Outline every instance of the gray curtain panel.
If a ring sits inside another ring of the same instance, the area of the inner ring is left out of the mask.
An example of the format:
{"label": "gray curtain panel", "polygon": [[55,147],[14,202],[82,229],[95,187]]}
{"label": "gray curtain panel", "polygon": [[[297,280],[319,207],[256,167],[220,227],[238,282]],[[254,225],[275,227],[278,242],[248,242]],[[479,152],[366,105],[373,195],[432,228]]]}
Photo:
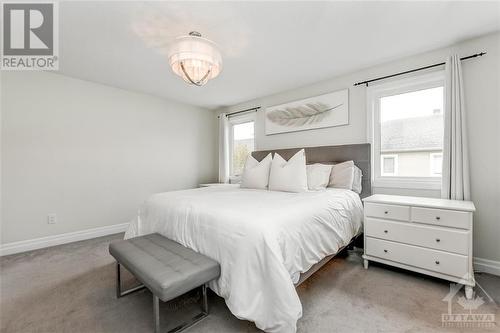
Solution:
{"label": "gray curtain panel", "polygon": [[470,180],[469,171],[468,148],[463,82],[461,65],[461,61],[459,55],[452,55],[447,59],[446,66],[445,99],[443,163],[441,197],[447,199],[466,200],[470,200]]}
{"label": "gray curtain panel", "polygon": [[218,179],[220,183],[227,183],[229,180],[229,127],[228,120],[225,112],[219,115],[219,164],[218,162],[219,168],[219,175]]}

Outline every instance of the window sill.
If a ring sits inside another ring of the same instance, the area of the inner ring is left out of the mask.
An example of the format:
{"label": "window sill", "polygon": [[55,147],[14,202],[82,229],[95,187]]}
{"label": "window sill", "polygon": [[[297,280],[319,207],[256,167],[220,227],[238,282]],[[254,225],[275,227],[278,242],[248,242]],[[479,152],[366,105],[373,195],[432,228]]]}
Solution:
{"label": "window sill", "polygon": [[415,189],[437,190],[441,190],[441,178],[435,179],[429,179],[407,178],[378,178],[374,180],[372,187],[394,188]]}

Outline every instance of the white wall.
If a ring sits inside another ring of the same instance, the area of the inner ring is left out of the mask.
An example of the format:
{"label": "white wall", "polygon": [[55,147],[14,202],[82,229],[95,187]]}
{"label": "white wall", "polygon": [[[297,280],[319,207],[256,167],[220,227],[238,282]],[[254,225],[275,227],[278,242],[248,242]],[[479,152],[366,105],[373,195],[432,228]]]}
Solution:
{"label": "white wall", "polygon": [[[472,190],[472,197],[476,205],[474,241],[475,256],[500,261],[500,243],[498,239],[500,232],[500,89],[499,81],[500,73],[500,34],[497,33],[463,42],[453,46],[403,59],[296,89],[257,99],[219,110],[229,112],[256,106],[263,106],[257,115],[256,132],[256,148],[260,150],[277,148],[358,143],[367,143],[367,134],[366,87],[362,86],[353,87],[353,83],[410,69],[435,63],[443,62],[450,53],[456,53],[465,56],[482,51],[488,52],[487,56],[465,61],[463,65],[470,149],[470,159]],[[266,136],[264,125],[264,112],[265,107],[322,94],[349,87],[350,125],[338,127]],[[392,193],[406,195],[439,196],[439,191],[428,190],[374,188],[375,193]]]}
{"label": "white wall", "polygon": [[[6,243],[127,222],[134,216],[140,204],[152,193],[171,190],[196,187],[199,182],[213,181],[216,177],[216,148],[213,139],[216,135],[216,122],[211,111],[168,101],[159,98],[45,72],[1,72],[2,150],[2,208],[1,243]],[[47,213],[57,213],[57,224],[47,224]]]}

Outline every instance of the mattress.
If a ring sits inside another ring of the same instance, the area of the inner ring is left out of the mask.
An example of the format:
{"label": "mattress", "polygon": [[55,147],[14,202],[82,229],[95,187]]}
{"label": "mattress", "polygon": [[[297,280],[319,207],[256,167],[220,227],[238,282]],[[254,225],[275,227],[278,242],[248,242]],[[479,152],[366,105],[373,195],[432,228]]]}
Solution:
{"label": "mattress", "polygon": [[210,288],[225,300],[230,311],[238,318],[253,321],[257,327],[267,332],[295,332],[297,320],[302,316],[302,307],[294,285],[303,273],[327,256],[335,253],[362,230],[363,207],[359,196],[350,190],[332,189],[299,193],[294,193],[227,187],[207,187],[197,189],[160,193],[152,196],[143,204],[136,219],[131,223],[124,238],[129,238],[156,232],[217,261],[221,267],[220,278],[210,283]]}

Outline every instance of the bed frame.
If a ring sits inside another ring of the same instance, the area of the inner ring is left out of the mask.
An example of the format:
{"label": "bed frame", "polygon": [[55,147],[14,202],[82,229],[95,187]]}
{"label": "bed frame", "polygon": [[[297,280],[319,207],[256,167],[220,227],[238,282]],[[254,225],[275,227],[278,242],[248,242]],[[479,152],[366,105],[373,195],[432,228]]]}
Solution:
{"label": "bed frame", "polygon": [[[259,161],[266,157],[270,153],[277,153],[286,160],[290,159],[295,153],[302,149],[305,149],[306,161],[307,164],[319,163],[330,164],[353,160],[356,166],[361,169],[363,175],[362,180],[362,192],[360,196],[362,199],[372,194],[371,181],[371,148],[369,143],[364,144],[357,144],[330,146],[324,146],[297,148],[281,149],[258,151],[252,152],[252,156]],[[295,284],[298,286],[323,266],[336,255],[334,254],[326,257],[316,264],[312,266],[309,270],[301,274],[299,281]],[[350,246],[356,239],[359,235],[352,239],[346,247],[339,249],[338,254],[345,248]]]}

